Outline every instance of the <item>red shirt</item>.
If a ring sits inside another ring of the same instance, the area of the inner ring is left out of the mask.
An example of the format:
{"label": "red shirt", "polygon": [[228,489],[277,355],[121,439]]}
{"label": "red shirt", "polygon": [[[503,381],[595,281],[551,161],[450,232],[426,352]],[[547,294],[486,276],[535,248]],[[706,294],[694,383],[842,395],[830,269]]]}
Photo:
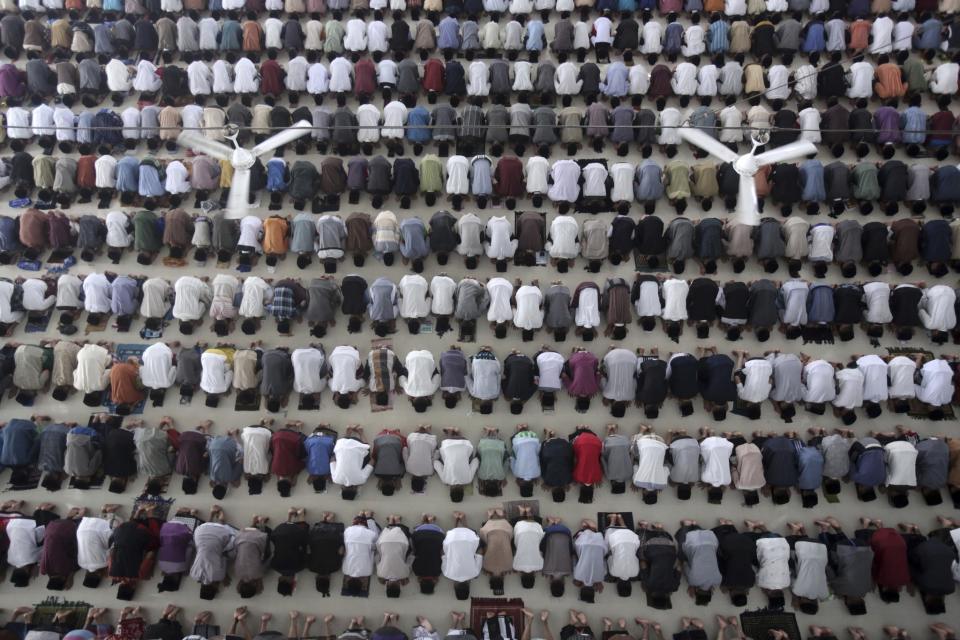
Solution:
{"label": "red shirt", "polygon": [[354,69],[355,83],[355,90],[358,94],[365,95],[373,94],[377,90],[376,71],[375,65],[370,58],[363,58],[355,63]]}
{"label": "red shirt", "polygon": [[931,131],[928,135],[926,140],[927,144],[939,143],[942,144],[949,144],[954,136],[954,129],[956,122],[954,115],[949,111],[942,110],[935,113],[929,117],[928,123],[928,127]]}
{"label": "red shirt", "polygon": [[302,433],[288,429],[282,429],[273,433],[271,439],[272,458],[271,465],[271,472],[278,476],[293,476],[303,470],[306,453],[304,445],[304,437]]}
{"label": "red shirt", "polygon": [[494,172],[495,184],[495,191],[498,196],[505,197],[520,197],[524,195],[525,191],[525,184],[523,174],[523,166],[521,160],[514,156],[507,156],[501,158],[498,162]]}
{"label": "red shirt", "polygon": [[891,528],[882,528],[875,531],[869,542],[874,553],[873,568],[873,579],[879,587],[893,589],[902,587],[910,583],[910,575],[907,557],[906,543],[902,536],[895,530]]}
{"label": "red shirt", "polygon": [[574,454],[573,480],[578,483],[586,485],[594,485],[600,483],[603,478],[603,470],[601,464],[602,442],[598,436],[589,431],[584,431],[575,437],[572,443]]}
{"label": "red shirt", "polygon": [[431,58],[426,61],[423,69],[422,86],[427,91],[442,92],[444,87],[444,65],[439,59]]}
{"label": "red shirt", "polygon": [[284,73],[277,61],[268,59],[261,64],[260,70],[261,82],[260,86],[261,92],[265,95],[277,96],[285,91],[283,80]]}

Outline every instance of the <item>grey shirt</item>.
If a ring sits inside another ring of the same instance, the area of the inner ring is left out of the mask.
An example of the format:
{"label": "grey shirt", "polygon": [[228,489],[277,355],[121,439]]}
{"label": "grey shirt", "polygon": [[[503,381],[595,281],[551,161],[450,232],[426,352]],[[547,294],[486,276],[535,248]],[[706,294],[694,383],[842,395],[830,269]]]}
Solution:
{"label": "grey shirt", "polygon": [[397,288],[389,279],[382,277],[376,279],[371,285],[368,290],[369,301],[368,306],[368,312],[372,321],[377,322],[388,322],[394,320],[397,315],[397,309],[396,305],[397,295]]}
{"label": "grey shirt", "polygon": [[853,440],[846,438],[838,434],[833,434],[827,436],[822,439],[819,446],[824,458],[824,464],[822,473],[825,478],[840,479],[845,478],[849,471],[849,450]]}
{"label": "grey shirt", "polygon": [[669,446],[672,462],[670,473],[670,481],[680,484],[689,484],[698,482],[700,478],[700,459],[699,444],[694,438],[684,438],[671,442]]}
{"label": "grey shirt", "polygon": [[917,481],[919,487],[939,490],[947,484],[950,463],[949,458],[949,448],[944,440],[937,438],[925,438],[916,443],[917,455],[916,465]]}
{"label": "grey shirt", "polygon": [[398,477],[403,475],[405,471],[403,456],[403,444],[401,438],[394,434],[382,434],[373,439],[373,446],[376,452],[376,459],[374,465],[374,474],[379,477]]}
{"label": "grey shirt", "polygon": [[834,258],[838,263],[853,262],[859,262],[862,258],[863,254],[862,245],[862,226],[855,220],[848,219],[839,222],[836,228]]}
{"label": "grey shirt", "polygon": [[295,216],[291,224],[291,232],[290,251],[298,253],[312,253],[314,249],[316,229],[312,214],[301,212]]}
{"label": "grey shirt", "polygon": [[693,242],[695,233],[695,229],[692,223],[689,219],[681,217],[671,221],[666,230],[665,235],[668,241],[668,246],[666,254],[668,260],[672,261],[689,259],[695,256]]}
{"label": "grey shirt", "polygon": [[440,389],[455,391],[463,391],[466,387],[466,380],[467,360],[465,355],[460,349],[450,349],[441,353],[439,362],[440,376]]}
{"label": "grey shirt", "polygon": [[601,459],[605,476],[609,481],[626,483],[630,481],[634,472],[630,451],[631,444],[629,439],[620,433],[607,436],[604,440]]}
{"label": "grey shirt", "polygon": [[177,355],[177,377],[176,381],[178,385],[187,385],[198,386],[200,382],[202,370],[201,363],[201,354],[199,350],[193,347],[181,349]]}
{"label": "grey shirt", "polygon": [[67,438],[70,428],[63,424],[49,424],[42,429],[39,436],[39,444],[38,467],[41,471],[51,473],[63,472]]}
{"label": "grey shirt", "polygon": [[861,598],[873,589],[872,569],[874,557],[873,549],[868,546],[837,545],[831,554],[832,558],[831,566],[827,569],[830,587],[836,596]]}
{"label": "grey shirt", "polygon": [[263,395],[272,397],[285,396],[292,391],[294,375],[290,352],[280,349],[272,349],[265,352],[261,359],[262,372],[260,390]]}
{"label": "grey shirt", "polygon": [[689,531],[684,535],[678,534],[677,538],[685,561],[685,575],[689,585],[698,589],[708,590],[720,585],[722,581],[722,576],[719,570],[717,555],[718,540],[715,534],[710,530],[698,529]]}
{"label": "grey shirt", "polygon": [[484,287],[477,281],[471,278],[464,278],[458,283],[454,294],[455,308],[454,315],[457,320],[475,320],[481,317],[489,303],[489,295]]}
{"label": "grey shirt", "polygon": [[267,533],[256,529],[246,528],[237,532],[235,540],[236,554],[234,565],[234,578],[241,582],[259,580],[264,576],[267,565],[267,559],[269,555],[269,538]]}
{"label": "grey shirt", "polygon": [[551,329],[561,329],[568,328],[573,322],[573,315],[570,309],[571,297],[570,290],[566,286],[560,285],[552,285],[545,294],[544,299],[544,322],[547,327]]}
{"label": "grey shirt", "polygon": [[312,280],[307,288],[308,298],[308,304],[305,315],[308,323],[327,323],[334,319],[338,308],[342,300],[342,296],[336,282],[332,280],[316,278]]}

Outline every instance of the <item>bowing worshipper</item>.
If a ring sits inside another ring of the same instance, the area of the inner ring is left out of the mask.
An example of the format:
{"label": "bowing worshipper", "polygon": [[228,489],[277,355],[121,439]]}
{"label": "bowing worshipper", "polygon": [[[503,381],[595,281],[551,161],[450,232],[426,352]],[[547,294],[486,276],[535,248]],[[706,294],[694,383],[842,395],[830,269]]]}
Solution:
{"label": "bowing worshipper", "polygon": [[123,361],[114,363],[109,370],[110,384],[110,400],[116,407],[115,411],[119,415],[129,415],[135,406],[146,398],[139,375],[140,366],[138,358],[132,356]]}
{"label": "bowing worshipper", "polygon": [[563,385],[561,377],[564,361],[563,356],[548,345],[543,345],[535,357],[537,373],[535,380],[539,393],[541,406],[545,408],[551,408],[555,406],[557,392],[561,390]]}
{"label": "bowing worshipper", "polygon": [[631,442],[627,437],[619,432],[619,427],[616,423],[606,424],[606,435],[603,441],[601,456],[604,478],[610,482],[612,494],[621,494],[625,492],[627,482],[631,481],[634,471],[634,460],[631,449]]}
{"label": "bowing worshipper", "polygon": [[514,293],[513,285],[503,277],[494,277],[488,279],[485,287],[489,304],[487,311],[487,318],[496,338],[501,339],[505,337],[508,327],[507,323],[513,319],[514,315],[513,305]]}
{"label": "bowing worshipper", "polygon": [[373,471],[373,466],[370,462],[370,446],[364,441],[362,428],[358,425],[349,425],[343,437],[337,439],[333,451],[333,459],[330,463],[331,480],[341,486],[341,495],[344,499],[353,500],[357,494],[357,487],[365,483]]}
{"label": "bowing worshipper", "polygon": [[578,425],[573,434],[569,436],[573,450],[574,458],[574,464],[572,472],[572,480],[580,485],[579,502],[584,503],[591,503],[593,496],[594,487],[603,481],[603,468],[601,463],[602,451],[602,442],[598,436],[585,425]]}
{"label": "bowing worshipper", "polygon": [[368,297],[367,312],[370,317],[373,329],[378,336],[383,337],[396,331],[396,322],[399,312],[397,301],[399,289],[392,281],[385,277],[378,277],[370,286],[367,293]]}
{"label": "bowing worshipper", "polygon": [[834,595],[842,597],[850,615],[862,615],[866,613],[864,596],[875,588],[872,576],[872,566],[874,562],[874,553],[867,541],[850,537],[843,532],[841,524],[836,518],[829,517],[815,522],[820,529],[819,539],[827,545],[829,555],[828,576],[830,587]]}
{"label": "bowing worshipper", "polygon": [[607,573],[616,580],[617,592],[620,597],[629,597],[632,592],[632,581],[637,579],[640,571],[639,558],[640,540],[638,534],[628,528],[621,514],[615,513],[609,514],[604,533],[604,540],[607,546],[609,553],[607,557]]}
{"label": "bowing worshipper", "polygon": [[576,555],[576,561],[573,567],[573,584],[580,588],[580,599],[585,602],[593,602],[596,591],[602,591],[607,571],[605,559],[608,552],[607,542],[603,534],[599,532],[595,521],[588,519],[583,519],[580,524],[580,529],[573,537],[573,544]]}
{"label": "bowing worshipper", "polygon": [[321,521],[311,526],[308,535],[309,556],[306,567],[315,574],[315,587],[322,597],[329,597],[331,575],[341,570],[342,566],[344,547],[344,532],[345,528],[343,522],[337,522],[335,514],[328,512],[324,512]]}
{"label": "bowing worshipper", "polygon": [[161,406],[166,392],[176,382],[177,368],[176,358],[172,348],[180,347],[180,342],[173,342],[168,345],[162,342],[156,342],[146,348],[140,357],[139,375],[141,388],[147,391],[148,397],[152,400],[153,406]]}
{"label": "bowing worshipper", "polygon": [[431,514],[424,514],[419,524],[415,526],[411,536],[411,547],[413,554],[412,571],[417,577],[422,594],[432,594],[442,572],[442,561],[445,533],[436,523],[436,517]]}
{"label": "bowing worshipper", "polygon": [[17,587],[24,587],[28,586],[36,565],[41,561],[45,535],[46,525],[59,516],[55,513],[56,505],[49,503],[41,503],[29,517],[18,512],[24,505],[24,501],[12,501],[5,504],[4,511],[12,512],[5,523],[4,529],[7,540],[7,547],[5,555],[6,564],[12,567],[10,582]]}
{"label": "bowing worshipper", "polygon": [[226,494],[229,486],[238,487],[243,476],[243,445],[241,441],[240,430],[230,430],[224,435],[213,436],[207,441],[206,454],[209,464],[207,470],[214,499],[221,500]]}
{"label": "bowing worshipper", "polygon": [[544,556],[541,546],[545,533],[539,517],[534,515],[530,507],[520,506],[518,512],[518,519],[513,525],[513,554],[512,569],[520,574],[521,586],[527,589],[532,588],[535,583],[535,574],[543,570],[544,566]]}
{"label": "bowing worshipper", "polygon": [[759,496],[758,491],[764,488],[767,483],[765,476],[761,450],[754,442],[747,442],[738,431],[732,434],[727,434],[734,446],[734,460],[731,475],[734,487],[743,493],[745,504],[754,505],[759,503]]}
{"label": "bowing worshipper", "polygon": [[389,393],[396,390],[397,386],[395,378],[403,372],[403,365],[392,349],[385,345],[379,345],[370,351],[364,366],[363,377],[367,379],[369,392],[373,394],[375,403],[380,406],[387,406],[389,402]]}
{"label": "bowing worshipper", "polygon": [[367,281],[359,275],[351,274],[344,277],[340,283],[342,296],[342,301],[340,307],[340,312],[348,317],[348,333],[358,333],[363,328],[363,316],[367,314],[369,293]]}
{"label": "bowing worshipper", "polygon": [[52,492],[60,489],[65,475],[64,466],[68,435],[71,429],[78,425],[74,421],[64,423],[53,423],[42,426],[38,438],[39,448],[38,446],[37,468],[44,474],[40,484]]}
{"label": "bowing worshipper", "polygon": [[509,460],[512,473],[516,480],[521,496],[527,498],[533,496],[533,483],[541,476],[540,457],[541,444],[539,437],[526,423],[518,424],[509,445]]}
{"label": "bowing worshipper", "polygon": [[376,542],[377,559],[376,572],[379,582],[386,584],[387,597],[399,597],[402,585],[406,584],[409,579],[411,558],[410,553],[410,533],[407,527],[402,524],[402,517],[397,515],[389,515],[385,527],[381,530]]}
{"label": "bowing worshipper", "polygon": [[377,479],[380,490],[386,496],[393,495],[394,491],[400,486],[404,472],[404,461],[406,445],[405,437],[399,430],[385,428],[378,433],[373,440],[371,454],[371,462],[374,468],[373,472]]}
{"label": "bowing worshipper", "polygon": [[194,531],[203,521],[198,518],[198,510],[187,508],[179,508],[171,519],[163,523],[160,529],[159,536],[160,541],[157,553],[157,564],[162,576],[162,580],[158,585],[158,591],[162,592],[179,590],[182,577],[189,572],[192,560],[195,554],[194,537]]}
{"label": "bowing worshipper", "polygon": [[656,504],[659,492],[667,486],[670,471],[666,462],[668,453],[668,445],[660,436],[655,433],[649,425],[642,425],[640,432],[633,437],[630,443],[630,452],[637,463],[633,465],[632,482],[633,486],[643,492],[643,499],[645,504]]}
{"label": "bowing worshipper", "polygon": [[516,289],[513,294],[514,309],[513,314],[513,324],[522,331],[523,341],[529,341],[533,339],[535,332],[543,326],[544,313],[543,304],[543,295],[539,287],[539,281],[535,279],[531,281],[529,285],[523,285],[522,280],[518,278],[515,282]]}
{"label": "bowing worshipper", "polygon": [[469,358],[467,366],[466,379],[467,389],[470,395],[480,406],[480,412],[485,415],[491,413],[493,408],[493,403],[501,393],[501,379],[502,369],[501,364],[489,346],[483,345],[477,353]]}
{"label": "bowing worshipper", "polygon": [[275,430],[271,435],[270,444],[271,455],[270,471],[277,479],[277,489],[281,497],[289,497],[292,488],[296,483],[297,477],[304,468],[304,463],[307,454],[304,443],[305,438],[301,431],[303,424],[300,420],[289,420],[284,423],[283,428]]}
{"label": "bowing worshipper", "polygon": [[441,481],[450,487],[450,497],[453,502],[462,502],[464,493],[464,486],[472,484],[474,478],[480,465],[480,461],[475,452],[474,446],[463,436],[458,428],[444,428],[445,439],[440,443],[434,463],[434,468]]}
{"label": "bowing worshipper", "polygon": [[87,512],[86,507],[72,507],[62,519],[53,514],[53,518],[44,525],[43,542],[39,563],[39,574],[48,576],[47,589],[56,591],[63,590],[71,586],[73,576],[79,568],[78,560],[77,528]]}
{"label": "bowing worshipper", "polygon": [[344,588],[351,594],[359,594],[366,593],[369,589],[369,582],[375,568],[375,556],[380,528],[373,518],[373,511],[363,510],[354,518],[352,524],[344,529],[344,542],[343,571],[345,578]]}
{"label": "bowing worshipper", "polygon": [[137,471],[147,477],[145,493],[149,495],[158,495],[162,493],[174,468],[174,450],[180,434],[175,430],[173,418],[167,416],[163,416],[156,427],[146,426],[142,420],[131,421],[127,426],[134,428],[133,441],[136,451]]}
{"label": "bowing worshipper", "polygon": [[537,366],[530,357],[513,350],[504,361],[503,368],[502,390],[505,398],[510,401],[510,409],[512,414],[519,415],[522,411],[524,403],[533,396],[537,389],[536,379],[537,371]]}
{"label": "bowing worshipper", "polygon": [[262,583],[271,553],[269,518],[261,515],[254,515],[250,526],[237,530],[234,541],[235,551],[233,572],[237,582],[237,592],[240,597],[245,599],[250,598],[262,591]]}
{"label": "bowing worshipper", "polygon": [[240,435],[243,453],[242,457],[243,473],[247,480],[248,490],[252,496],[261,493],[264,480],[269,477],[270,469],[270,447],[272,436],[272,427],[274,422],[273,418],[264,418],[259,423],[242,428]]}
{"label": "bowing worshipper", "polygon": [[715,435],[713,429],[704,426],[700,430],[701,438],[699,448],[703,462],[699,480],[707,487],[708,502],[719,504],[722,499],[724,488],[732,482],[730,459],[734,444],[727,438]]}
{"label": "bowing worshipper", "polygon": [[700,348],[701,354],[698,369],[699,390],[704,402],[704,409],[712,413],[714,420],[725,420],[727,411],[727,404],[735,402],[738,396],[734,373],[736,367],[732,359],[725,354],[719,354],[715,347]]}
{"label": "bowing worshipper", "polygon": [[574,347],[563,368],[562,379],[567,392],[575,398],[575,407],[578,412],[583,413],[589,409],[590,398],[600,390],[600,381],[599,360],[592,353],[581,347]]}
{"label": "bowing worshipper", "polygon": [[670,597],[679,588],[681,575],[677,565],[678,553],[676,544],[672,536],[658,522],[652,525],[641,521],[636,532],[640,538],[640,582],[647,596],[647,605],[656,609],[667,609],[671,608]]}
{"label": "bowing worshipper", "polygon": [[338,284],[331,276],[326,275],[312,280],[307,288],[307,306],[304,316],[310,328],[311,335],[318,338],[325,336],[328,327],[335,326],[336,322],[335,318],[337,309],[343,301],[343,295]]}
{"label": "bowing worshipper", "polygon": [[702,530],[695,521],[685,520],[677,535],[677,541],[681,551],[681,558],[686,565],[685,570],[688,583],[695,598],[700,602],[708,602],[711,596],[712,588],[722,585],[722,576],[720,571],[718,558],[719,542],[715,533],[711,530]]}
{"label": "bowing worshipper", "polygon": [[337,436],[336,431],[332,430],[328,424],[319,424],[305,439],[303,445],[306,451],[306,460],[305,464],[308,475],[308,480],[315,491],[322,492],[326,490],[326,484],[330,477],[330,465]]}
{"label": "bowing worshipper", "polygon": [[12,468],[11,482],[18,484],[25,481],[29,476],[31,469],[37,464],[40,445],[38,426],[42,426],[50,422],[49,416],[33,415],[28,419],[14,418],[7,422],[0,423],[0,465]]}
{"label": "bowing worshipper", "polygon": [[[573,480],[573,472],[575,461],[573,445],[570,439],[559,437],[554,429],[547,429],[540,450],[540,461],[541,475],[544,487],[550,490],[554,502],[561,502],[565,500],[566,492]],[[602,442],[599,448],[602,452]]]}
{"label": "bowing worshipper", "polygon": [[131,520],[117,525],[109,536],[109,567],[108,572],[113,584],[118,585],[117,600],[131,600],[140,581],[148,578],[152,573],[157,549],[159,548],[159,533],[162,522],[154,515],[155,505],[149,504],[138,507]]}
{"label": "bowing worshipper", "polygon": [[442,546],[443,552],[441,566],[443,576],[454,582],[455,595],[460,601],[469,597],[469,587],[470,581],[478,576],[482,569],[483,558],[478,552],[481,545],[481,540],[477,533],[467,526],[466,515],[462,512],[456,510],[453,514],[455,526],[444,534]]}
{"label": "bowing worshipper", "polygon": [[359,352],[353,345],[339,345],[331,352],[327,360],[330,371],[328,385],[333,394],[333,401],[340,409],[346,409],[357,402],[357,393],[366,385],[363,376],[364,372]]}
{"label": "bowing worshipper", "polygon": [[622,418],[625,414],[627,405],[635,399],[636,393],[636,374],[638,367],[637,356],[629,349],[616,348],[611,345],[601,361],[600,370],[603,403],[610,407],[611,415],[615,418]]}
{"label": "bowing worshipper", "polygon": [[476,448],[479,464],[477,475],[478,484],[481,494],[487,496],[497,496],[502,495],[502,490],[506,483],[506,471],[508,460],[507,446],[500,435],[498,427],[485,427]]}
{"label": "bowing worshipper", "polygon": [[307,566],[309,550],[308,540],[309,536],[309,527],[305,519],[305,509],[301,507],[291,507],[288,511],[287,520],[276,527],[269,533],[272,550],[269,567],[278,573],[277,593],[283,596],[289,596],[293,594],[296,584],[296,575]]}
{"label": "bowing worshipper", "polygon": [[513,547],[514,529],[510,522],[506,519],[504,510],[500,508],[492,508],[487,510],[487,520],[478,531],[479,537],[483,547],[483,555],[482,568],[483,572],[490,576],[490,587],[495,595],[502,595],[504,590],[503,580],[505,575],[512,571],[514,560],[514,551]]}
{"label": "bowing worshipper", "polygon": [[827,599],[830,594],[827,582],[827,572],[828,556],[827,547],[824,543],[808,537],[804,524],[796,522],[787,522],[790,534],[785,538],[792,551],[792,561],[795,568],[793,580],[790,586],[794,599],[794,606],[809,614],[815,613],[818,608],[818,601]]}
{"label": "bowing worshipper", "polygon": [[407,353],[401,373],[397,377],[397,385],[409,398],[412,406],[417,413],[424,413],[432,404],[432,399],[440,385],[440,374],[438,370],[432,353],[426,350],[415,350]]}
{"label": "bowing worshipper", "polygon": [[[290,352],[286,347],[264,350],[259,356],[260,376],[259,392],[264,398],[267,412],[275,413],[279,411],[286,405],[288,397],[294,386],[294,369]],[[235,368],[240,369],[235,363]]]}
{"label": "bowing worshipper", "polygon": [[717,525],[711,530],[718,540],[717,553],[718,566],[722,577],[720,588],[729,594],[733,605],[744,606],[747,602],[748,592],[756,583],[756,544],[753,536],[747,532],[739,532],[731,520],[720,518]]}

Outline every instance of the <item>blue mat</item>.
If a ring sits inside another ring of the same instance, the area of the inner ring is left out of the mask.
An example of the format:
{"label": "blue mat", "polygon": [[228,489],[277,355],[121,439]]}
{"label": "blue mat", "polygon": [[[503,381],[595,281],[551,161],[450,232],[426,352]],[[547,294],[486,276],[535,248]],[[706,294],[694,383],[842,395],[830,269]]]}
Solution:
{"label": "blue mat", "polygon": [[[115,356],[118,361],[123,361],[132,356],[140,357],[148,345],[136,344],[118,344],[115,350]],[[104,393],[102,405],[107,408],[108,412],[112,414],[116,414],[116,406],[111,401],[109,388]],[[135,415],[142,414],[146,405],[146,398],[131,408],[131,415]]]}

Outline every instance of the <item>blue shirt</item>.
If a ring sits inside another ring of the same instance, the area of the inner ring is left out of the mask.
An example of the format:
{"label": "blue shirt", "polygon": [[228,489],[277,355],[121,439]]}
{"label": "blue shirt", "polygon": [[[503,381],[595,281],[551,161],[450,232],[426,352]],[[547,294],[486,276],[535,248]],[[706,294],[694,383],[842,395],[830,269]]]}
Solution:
{"label": "blue shirt", "polygon": [[710,24],[707,31],[707,45],[709,53],[721,53],[727,51],[729,47],[729,25],[723,20],[719,20]]}
{"label": "blue shirt", "polygon": [[307,458],[306,467],[309,474],[313,476],[325,476],[330,474],[330,461],[335,443],[335,438],[331,435],[323,433],[314,433],[307,437],[304,443],[307,453]]}
{"label": "blue shirt", "polygon": [[120,275],[111,284],[111,310],[114,315],[132,315],[136,313],[138,307],[139,287],[139,282],[130,276]]}
{"label": "blue shirt", "polygon": [[825,32],[824,24],[820,21],[812,21],[806,25],[806,34],[801,44],[801,51],[807,53],[824,51],[826,47]]}
{"label": "blue shirt", "polygon": [[601,91],[606,95],[616,97],[624,97],[629,91],[629,73],[627,68],[621,61],[616,61],[607,66],[605,81],[600,84]]}
{"label": "blue shirt", "polygon": [[917,27],[917,32],[914,38],[914,47],[921,50],[932,49],[939,49],[941,42],[942,22],[934,18],[930,18]]}
{"label": "blue shirt", "polygon": [[426,143],[431,140],[430,117],[429,111],[421,105],[419,105],[408,112],[407,119],[406,137],[409,142],[416,143]]}
{"label": "blue shirt", "polygon": [[427,238],[427,232],[424,223],[418,218],[413,217],[404,219],[399,226],[403,241],[400,248],[402,256],[408,259],[417,259],[424,258],[429,255],[430,249]]}
{"label": "blue shirt", "polygon": [[662,179],[662,169],[656,162],[650,159],[645,159],[636,170],[634,190],[636,199],[642,202],[652,200],[657,200],[663,196],[664,190]]}
{"label": "blue shirt", "polygon": [[826,192],[824,178],[824,172],[822,163],[815,159],[805,160],[800,166],[799,169],[802,187],[802,191],[801,200],[805,202],[819,202],[826,199]]}
{"label": "blue shirt", "polygon": [[238,443],[232,436],[216,436],[208,440],[207,446],[209,465],[208,473],[211,481],[215,484],[229,484],[239,479],[242,475],[242,452]]}
{"label": "blue shirt", "polygon": [[544,44],[544,24],[539,20],[532,20],[527,23],[527,32],[525,44],[526,50],[531,51],[542,51]]}
{"label": "blue shirt", "polygon": [[900,118],[902,134],[902,142],[905,144],[923,144],[926,138],[927,115],[922,108],[915,106],[911,106],[902,113]]}
{"label": "blue shirt", "polygon": [[539,457],[540,449],[540,440],[535,436],[525,435],[521,432],[513,437],[512,442],[513,454],[511,460],[511,471],[516,478],[524,480],[533,480],[540,477],[541,473]]}
{"label": "blue shirt", "polygon": [[825,324],[833,322],[835,314],[833,290],[832,286],[824,284],[819,284],[811,287],[807,299],[807,310],[808,322],[811,324]]}
{"label": "blue shirt", "polygon": [[78,145],[85,143],[89,144],[93,142],[93,131],[91,128],[95,114],[90,111],[82,111],[77,117],[76,136]]}
{"label": "blue shirt", "polygon": [[860,453],[855,462],[851,466],[849,478],[857,484],[869,487],[875,487],[885,482],[886,478],[886,474],[884,454],[882,447],[876,446],[864,450]]}
{"label": "blue shirt", "polygon": [[0,466],[7,467],[16,467],[34,463],[37,457],[39,449],[39,441],[37,428],[33,421],[15,418],[10,420],[0,433]]}
{"label": "blue shirt", "polygon": [[288,183],[285,178],[286,170],[286,163],[280,158],[273,158],[268,161],[266,166],[267,182],[266,187],[268,191],[275,192],[286,190]]}
{"label": "blue shirt", "polygon": [[0,251],[10,252],[17,251],[20,247],[18,226],[17,221],[13,218],[5,216],[0,217]]}
{"label": "blue shirt", "polygon": [[125,156],[118,161],[116,169],[117,173],[116,178],[116,190],[120,192],[138,192],[139,186],[140,160],[132,156]]}
{"label": "blue shirt", "polygon": [[663,51],[664,55],[675,54],[679,54],[681,51],[684,33],[684,27],[676,22],[668,24],[664,32]]}
{"label": "blue shirt", "polygon": [[139,169],[138,192],[143,197],[163,197],[166,193],[165,188],[161,179],[159,169],[154,165],[147,162],[142,162]]}
{"label": "blue shirt", "polygon": [[798,452],[799,474],[797,485],[798,489],[804,491],[804,490],[815,491],[821,486],[824,461],[823,455],[817,447],[813,446],[798,446]]}
{"label": "blue shirt", "polygon": [[440,49],[459,49],[461,44],[459,22],[451,16],[447,16],[439,22],[438,28],[437,47]]}

